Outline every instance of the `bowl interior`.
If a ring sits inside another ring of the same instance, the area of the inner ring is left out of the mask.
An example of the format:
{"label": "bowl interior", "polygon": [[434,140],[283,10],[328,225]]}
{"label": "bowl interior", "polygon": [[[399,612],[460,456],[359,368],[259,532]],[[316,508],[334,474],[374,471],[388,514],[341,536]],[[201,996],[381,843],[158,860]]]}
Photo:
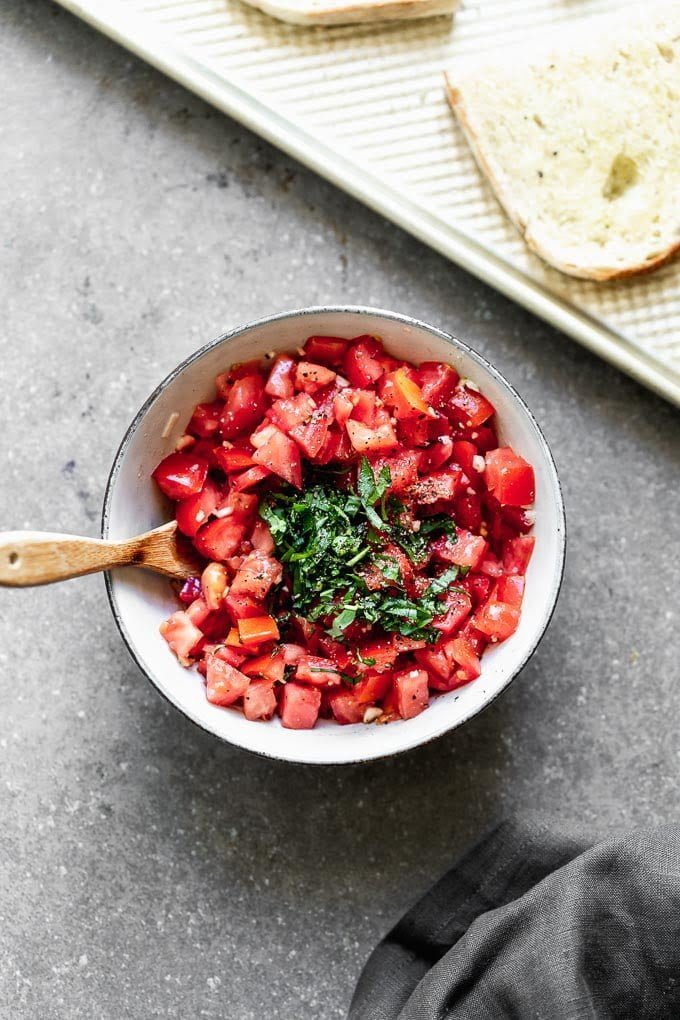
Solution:
{"label": "bowl interior", "polygon": [[[159,633],[160,622],[178,608],[167,580],[143,571],[121,570],[110,573],[109,589],[116,620],[137,662],[164,695],[195,722],[224,740],[259,753],[295,762],[344,763],[382,757],[418,745],[462,723],[498,695],[531,655],[549,620],[559,591],[564,557],[564,515],[558,480],[549,450],[533,418],[515,392],[488,364],[458,341],[423,324],[388,313],[346,310],[311,310],[254,323],[211,344],[169,377],[149,400],[131,426],[114,465],[106,500],[103,529],[105,537],[122,539],[156,527],[168,519],[168,508],[149,476],[160,459],[172,451],[196,403],[214,398],[213,378],[235,362],[252,359],[272,350],[296,349],[308,335],[320,334],[350,337],[365,333],[381,336],[389,353],[409,361],[440,360],[452,364],[461,375],[472,378],[496,407],[501,441],[512,446],[534,466],[536,477],[536,548],[529,568],[521,623],[514,637],[484,654],[482,677],[459,690],[436,697],[426,711],[412,720],[381,726],[359,724],[345,727],[322,719],[312,731],[284,730],[277,718],[267,723],[248,722],[238,710],[220,708],[207,703],[201,676],[180,666]],[[169,435],[162,437],[169,419],[176,411],[179,416]]]}

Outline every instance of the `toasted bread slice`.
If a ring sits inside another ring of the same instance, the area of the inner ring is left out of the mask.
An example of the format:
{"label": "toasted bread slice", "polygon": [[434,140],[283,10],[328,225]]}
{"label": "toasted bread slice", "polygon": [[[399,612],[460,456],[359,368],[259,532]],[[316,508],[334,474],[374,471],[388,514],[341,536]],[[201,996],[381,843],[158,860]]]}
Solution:
{"label": "toasted bread slice", "polygon": [[619,10],[615,16],[579,20],[557,34],[553,28],[550,41],[534,41],[519,52],[489,53],[453,67],[446,76],[449,99],[480,167],[492,185],[499,200],[533,251],[565,274],[602,281],[648,272],[665,263],[680,249],[680,3]]}
{"label": "toasted bread slice", "polygon": [[459,7],[459,0],[357,0],[353,2],[346,0],[244,0],[249,4],[280,20],[305,26],[324,26],[416,19],[452,13]]}

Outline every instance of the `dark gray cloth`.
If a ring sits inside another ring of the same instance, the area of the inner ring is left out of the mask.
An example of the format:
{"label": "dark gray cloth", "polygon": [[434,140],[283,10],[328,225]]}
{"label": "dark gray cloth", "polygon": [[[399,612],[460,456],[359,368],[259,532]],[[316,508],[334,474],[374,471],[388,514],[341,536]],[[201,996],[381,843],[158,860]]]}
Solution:
{"label": "dark gray cloth", "polygon": [[612,838],[589,849],[574,839],[554,834],[541,824],[505,822],[489,834],[452,869],[405,915],[371,955],[361,976],[350,1009],[349,1020],[541,1020],[583,1020],[587,1018],[680,1019],[680,826],[671,825]]}

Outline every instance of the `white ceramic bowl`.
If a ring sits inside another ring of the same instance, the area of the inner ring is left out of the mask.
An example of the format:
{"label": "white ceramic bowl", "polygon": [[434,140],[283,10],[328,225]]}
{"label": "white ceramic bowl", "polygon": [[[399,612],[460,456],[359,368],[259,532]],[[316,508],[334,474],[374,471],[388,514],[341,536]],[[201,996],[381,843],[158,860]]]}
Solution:
{"label": "white ceramic bowl", "polygon": [[[362,334],[380,335],[390,353],[409,361],[439,360],[452,364],[461,375],[472,378],[496,407],[500,438],[534,466],[536,477],[536,546],[528,572],[525,598],[519,630],[506,642],[484,653],[482,676],[459,690],[435,697],[426,711],[412,719],[380,726],[359,724],[344,726],[322,719],[312,731],[285,730],[277,718],[269,722],[248,722],[240,711],[212,706],[206,699],[202,677],[181,667],[158,632],[160,623],[178,607],[166,579],[140,570],[117,570],[106,576],[112,610],[123,637],[139,667],[166,698],[199,726],[234,745],[274,758],[303,763],[338,764],[381,758],[412,748],[462,724],[498,696],[531,657],[550,620],[560,589],[565,553],[565,523],[563,502],[553,458],[537,423],[520,397],[495,368],[458,339],[420,321],[374,308],[307,308],[269,317],[231,331],[196,352],[166,378],[144,404],[127,431],[112,467],[105,499],[102,532],[104,538],[122,539],[151,529],[167,520],[168,509],[150,477],[158,461],[172,450],[195,404],[214,399],[214,377],[234,363],[248,360],[272,350],[294,349],[313,334],[351,337]],[[164,439],[162,434],[173,411],[180,413],[175,429]]]}

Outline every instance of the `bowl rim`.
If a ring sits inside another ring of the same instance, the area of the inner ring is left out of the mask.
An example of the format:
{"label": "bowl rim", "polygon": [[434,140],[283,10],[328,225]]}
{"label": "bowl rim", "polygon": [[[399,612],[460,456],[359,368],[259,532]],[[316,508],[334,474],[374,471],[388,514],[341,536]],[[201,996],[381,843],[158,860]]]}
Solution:
{"label": "bowl rim", "polygon": [[169,385],[191,365],[209,351],[246,332],[275,322],[315,315],[344,313],[359,317],[371,315],[427,331],[466,353],[470,358],[488,372],[508,390],[534,429],[548,466],[552,491],[558,516],[558,568],[548,602],[548,608],[527,652],[498,690],[483,703],[436,733],[424,738],[408,740],[397,749],[367,756],[360,754],[323,762],[289,756],[285,757],[243,745],[216,732],[191,714],[157,685],[150,669],[138,653],[134,642],[127,631],[116,598],[111,571],[105,571],[104,576],[109,604],[118,630],[129,653],[154,690],[194,725],[221,742],[267,759],[294,764],[308,764],[322,766],[361,764],[397,756],[429,743],[458,728],[486,709],[507,689],[533,656],[553,617],[557,604],[565,572],[567,537],[566,513],[562,489],[554,458],[538,421],[518,391],[492,363],[459,338],[419,318],[371,306],[353,305],[321,305],[304,307],[263,316],[231,329],[209,341],[183,359],[155,388],[140,407],[127,428],[115,454],[106,484],[101,517],[101,538],[108,539],[112,497],[127,448],[151,406]]}

